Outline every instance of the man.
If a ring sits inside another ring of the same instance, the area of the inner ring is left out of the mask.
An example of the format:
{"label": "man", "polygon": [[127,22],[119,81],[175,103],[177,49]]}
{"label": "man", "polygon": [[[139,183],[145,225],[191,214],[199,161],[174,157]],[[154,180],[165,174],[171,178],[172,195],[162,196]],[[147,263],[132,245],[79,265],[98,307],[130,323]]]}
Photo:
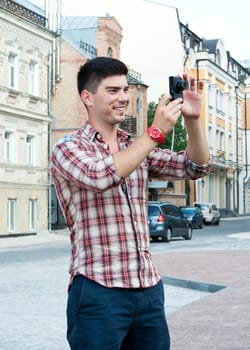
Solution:
{"label": "man", "polygon": [[[72,350],[168,350],[170,346],[169,333],[164,311],[164,295],[162,281],[152,261],[149,249],[150,243],[147,214],[147,202],[148,194],[147,181],[150,176],[177,179],[195,179],[207,175],[209,155],[207,143],[204,137],[200,121],[202,83],[198,83],[198,88],[196,93],[194,79],[189,80],[189,89],[184,91],[184,99],[170,100],[170,96],[164,96],[160,101],[154,116],[153,125],[133,142],[127,133],[119,128],[119,123],[125,119],[125,114],[129,101],[129,89],[127,81],[127,66],[117,59],[106,57],[98,57],[89,61],[81,67],[78,73],[78,89],[80,97],[88,112],[88,119],[75,134],[67,136],[56,144],[52,153],[52,173],[59,201],[71,234],[71,256],[69,292],[67,310],[68,331],[67,336]],[[187,150],[177,153],[157,148],[158,144],[164,142],[165,135],[171,132],[181,113],[184,117],[188,135]]]}

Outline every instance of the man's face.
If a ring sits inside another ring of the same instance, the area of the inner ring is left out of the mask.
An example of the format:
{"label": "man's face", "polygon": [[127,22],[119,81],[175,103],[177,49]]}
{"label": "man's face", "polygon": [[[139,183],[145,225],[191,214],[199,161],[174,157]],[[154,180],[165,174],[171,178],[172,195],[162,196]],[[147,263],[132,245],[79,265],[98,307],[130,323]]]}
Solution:
{"label": "man's face", "polygon": [[125,75],[115,75],[109,77],[102,80],[95,93],[91,93],[91,97],[92,105],[88,107],[89,112],[89,116],[92,118],[98,119],[113,125],[121,122],[125,119],[125,115],[129,101],[129,88],[126,77]]}

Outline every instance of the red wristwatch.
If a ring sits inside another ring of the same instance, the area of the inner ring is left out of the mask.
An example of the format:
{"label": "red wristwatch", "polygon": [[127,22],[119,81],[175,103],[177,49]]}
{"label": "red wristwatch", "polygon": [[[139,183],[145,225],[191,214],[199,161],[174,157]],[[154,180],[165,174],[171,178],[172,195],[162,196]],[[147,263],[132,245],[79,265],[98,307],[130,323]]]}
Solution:
{"label": "red wristwatch", "polygon": [[165,140],[165,136],[161,129],[157,128],[159,127],[150,126],[147,130],[147,132],[151,139],[161,144],[163,144]]}

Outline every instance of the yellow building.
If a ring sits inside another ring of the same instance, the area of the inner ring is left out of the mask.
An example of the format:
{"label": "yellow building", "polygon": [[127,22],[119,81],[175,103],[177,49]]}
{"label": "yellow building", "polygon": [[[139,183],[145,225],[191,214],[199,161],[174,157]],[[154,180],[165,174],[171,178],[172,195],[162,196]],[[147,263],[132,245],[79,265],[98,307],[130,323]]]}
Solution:
{"label": "yellow building", "polygon": [[249,192],[250,182],[243,184],[243,176],[247,171],[248,162],[245,151],[247,142],[246,133],[246,121],[250,119],[249,111],[246,107],[249,102],[249,96],[246,95],[247,88],[249,88],[249,70],[231,57],[229,52],[225,48],[222,39],[211,40],[201,39],[186,26],[181,23],[181,34],[185,52],[184,61],[184,68],[185,72],[194,77],[198,81],[203,81],[204,87],[203,94],[202,113],[201,117],[204,131],[207,137],[212,160],[212,171],[205,179],[196,181],[190,184],[191,189],[191,201],[214,202],[225,214],[233,212],[237,214],[243,214],[250,211],[250,197]]}

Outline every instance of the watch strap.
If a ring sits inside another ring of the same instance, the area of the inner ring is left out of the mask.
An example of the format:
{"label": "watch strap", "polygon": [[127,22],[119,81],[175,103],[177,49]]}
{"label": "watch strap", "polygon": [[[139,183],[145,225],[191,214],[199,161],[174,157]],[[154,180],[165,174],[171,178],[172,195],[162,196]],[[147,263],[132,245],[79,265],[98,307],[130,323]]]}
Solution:
{"label": "watch strap", "polygon": [[147,130],[147,132],[151,139],[161,144],[163,144],[165,140],[165,136],[161,129],[157,127],[154,126],[150,126]]}

